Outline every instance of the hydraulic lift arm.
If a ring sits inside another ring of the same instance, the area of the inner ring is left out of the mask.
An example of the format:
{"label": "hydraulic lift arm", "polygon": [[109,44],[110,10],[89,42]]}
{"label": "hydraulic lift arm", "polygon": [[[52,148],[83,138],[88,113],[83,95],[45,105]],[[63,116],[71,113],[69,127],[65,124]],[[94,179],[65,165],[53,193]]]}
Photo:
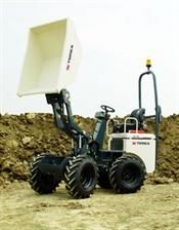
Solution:
{"label": "hydraulic lift arm", "polygon": [[83,138],[88,139],[90,139],[90,136],[87,134],[78,126],[73,117],[72,112],[70,100],[70,94],[66,89],[62,89],[60,93],[50,94],[46,94],[47,103],[52,105],[52,106],[54,117],[56,127],[60,129],[66,133],[67,135],[75,140],[80,134]]}

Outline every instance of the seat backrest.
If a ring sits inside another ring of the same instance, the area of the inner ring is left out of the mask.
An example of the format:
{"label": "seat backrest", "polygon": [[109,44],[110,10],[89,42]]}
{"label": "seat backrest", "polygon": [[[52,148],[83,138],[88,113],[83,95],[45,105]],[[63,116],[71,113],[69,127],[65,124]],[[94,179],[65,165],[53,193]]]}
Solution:
{"label": "seat backrest", "polygon": [[[141,108],[133,110],[130,116],[136,118],[138,121],[139,125],[142,125],[144,121],[145,117],[144,118],[145,110],[144,108]],[[131,118],[131,121],[132,123],[136,121],[133,120],[133,122]]]}

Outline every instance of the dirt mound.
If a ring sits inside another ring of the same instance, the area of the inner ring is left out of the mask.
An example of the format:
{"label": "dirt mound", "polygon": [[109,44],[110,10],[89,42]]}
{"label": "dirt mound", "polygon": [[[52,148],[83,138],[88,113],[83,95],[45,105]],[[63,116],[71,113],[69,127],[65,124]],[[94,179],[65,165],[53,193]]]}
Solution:
{"label": "dirt mound", "polygon": [[163,118],[160,128],[160,137],[159,150],[158,159],[159,157],[158,168],[159,173],[161,176],[165,176],[167,177],[175,179],[173,180],[179,182],[179,115],[173,115],[166,118]]}
{"label": "dirt mound", "polygon": [[[36,114],[8,115],[0,115],[0,185],[6,186],[5,185],[16,180],[27,180],[28,176],[28,166],[33,157],[44,152],[59,155],[66,155],[70,153],[71,141],[68,136],[54,126],[53,114]],[[173,115],[163,119],[160,128],[160,139],[158,169],[154,176],[150,176],[150,180],[157,183],[162,180],[156,178],[163,178],[167,177],[179,182],[179,115]],[[75,116],[75,120],[85,131],[92,132],[94,124],[94,119],[90,118],[84,118],[79,116]],[[151,130],[153,126],[152,121],[148,121],[149,129]]]}

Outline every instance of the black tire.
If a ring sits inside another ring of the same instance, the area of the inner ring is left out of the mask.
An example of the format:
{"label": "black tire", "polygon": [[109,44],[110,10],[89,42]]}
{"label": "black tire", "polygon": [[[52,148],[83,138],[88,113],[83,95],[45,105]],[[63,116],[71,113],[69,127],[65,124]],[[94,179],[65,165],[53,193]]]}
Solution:
{"label": "black tire", "polygon": [[72,197],[77,198],[89,198],[95,188],[97,183],[98,171],[96,163],[93,159],[85,155],[84,156],[80,155],[76,157],[75,157],[69,161],[69,163],[66,167],[65,174],[66,188],[68,192]]}
{"label": "black tire", "polygon": [[134,193],[138,191],[143,186],[145,179],[146,173],[146,169],[144,164],[140,157],[134,154],[124,154],[124,155],[117,159],[111,166],[109,176],[112,187],[117,193]]}
{"label": "black tire", "polygon": [[57,180],[53,175],[47,174],[42,173],[40,169],[39,168],[40,163],[43,161],[47,160],[48,156],[49,155],[42,154],[34,159],[30,166],[29,183],[32,189],[38,193],[41,194],[46,194],[53,193],[60,182],[60,180],[57,181]]}
{"label": "black tire", "polygon": [[101,188],[106,189],[111,189],[112,187],[110,183],[109,177],[109,173],[106,167],[102,166],[98,166],[99,174],[98,180],[98,184]]}

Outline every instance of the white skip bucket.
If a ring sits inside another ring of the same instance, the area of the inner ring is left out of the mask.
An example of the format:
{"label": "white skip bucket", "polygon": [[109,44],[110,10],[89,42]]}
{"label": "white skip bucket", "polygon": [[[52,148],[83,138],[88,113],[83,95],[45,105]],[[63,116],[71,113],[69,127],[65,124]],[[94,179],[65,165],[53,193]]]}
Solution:
{"label": "white skip bucket", "polygon": [[63,87],[64,89],[76,79],[77,72],[81,58],[81,47],[73,24],[70,19],[64,19],[36,27],[30,28],[26,53],[25,56],[19,85],[17,95],[21,96],[33,94],[38,94],[59,93]]}

